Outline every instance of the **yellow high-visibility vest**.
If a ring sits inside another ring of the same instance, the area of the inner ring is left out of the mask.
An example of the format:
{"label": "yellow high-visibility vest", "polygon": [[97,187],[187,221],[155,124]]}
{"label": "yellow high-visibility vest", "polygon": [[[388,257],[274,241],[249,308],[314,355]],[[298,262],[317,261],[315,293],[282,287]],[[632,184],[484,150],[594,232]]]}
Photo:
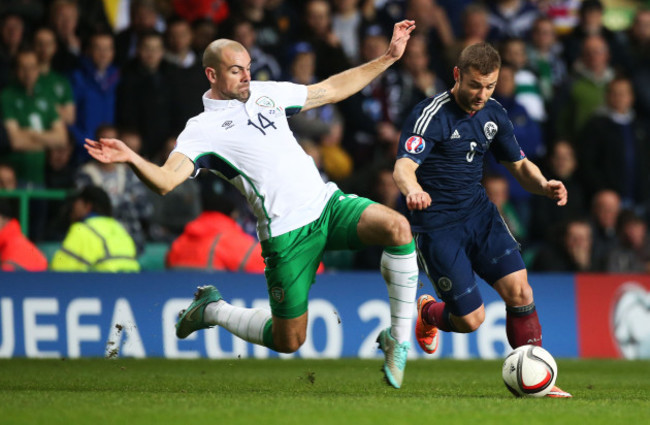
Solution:
{"label": "yellow high-visibility vest", "polygon": [[70,228],[64,240],[61,248],[55,253],[51,262],[51,271],[118,272],[135,272],[140,271],[140,266],[136,258],[136,248],[133,239],[119,222],[112,217],[96,216],[74,224]]}

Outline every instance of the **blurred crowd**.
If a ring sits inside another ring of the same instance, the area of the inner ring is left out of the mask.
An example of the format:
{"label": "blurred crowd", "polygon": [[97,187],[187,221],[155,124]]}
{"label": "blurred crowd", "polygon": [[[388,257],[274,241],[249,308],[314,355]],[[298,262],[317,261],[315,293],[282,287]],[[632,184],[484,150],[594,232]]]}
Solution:
{"label": "blurred crowd", "polygon": [[[260,271],[264,264],[251,264],[249,258],[258,256],[254,219],[240,194],[207,172],[161,198],[148,190],[126,164],[102,164],[90,158],[83,148],[84,138],[116,137],[154,163],[164,163],[187,119],[203,111],[201,96],[209,88],[201,64],[202,51],[214,38],[227,37],[242,43],[251,53],[253,80],[285,80],[307,85],[379,56],[386,50],[394,23],[404,18],[415,19],[417,27],[402,59],[359,93],[342,102],[295,115],[289,122],[298,140],[318,166],[324,179],[334,181],[345,191],[365,196],[403,212],[403,203],[391,177],[402,121],[415,104],[453,85],[452,71],[458,54],[465,46],[485,40],[496,45],[504,60],[494,97],[507,109],[523,152],[551,178],[563,180],[569,192],[569,205],[560,209],[551,200],[528,194],[492,157],[487,159],[484,185],[523,249],[524,257],[532,271],[650,272],[650,242],[647,225],[650,214],[650,120],[642,119],[650,113],[650,10],[643,1],[632,2],[630,24],[614,31],[603,23],[610,2],[593,0],[142,0],[3,0],[0,10],[0,189],[64,189],[73,194],[67,200],[31,200],[29,241],[68,241],[75,223],[98,215],[90,205],[81,216],[74,211],[85,188],[99,188],[109,197],[110,215],[126,229],[139,255],[149,241],[186,245],[167,255],[167,267],[224,269]],[[193,234],[214,253],[221,242],[224,257],[240,251],[230,266],[198,253],[181,260],[181,253],[199,242],[187,237]],[[376,269],[379,254],[371,249],[355,255],[349,267]],[[5,226],[17,212],[6,198],[0,198],[0,251]],[[223,247],[225,241],[240,241],[234,246]]]}

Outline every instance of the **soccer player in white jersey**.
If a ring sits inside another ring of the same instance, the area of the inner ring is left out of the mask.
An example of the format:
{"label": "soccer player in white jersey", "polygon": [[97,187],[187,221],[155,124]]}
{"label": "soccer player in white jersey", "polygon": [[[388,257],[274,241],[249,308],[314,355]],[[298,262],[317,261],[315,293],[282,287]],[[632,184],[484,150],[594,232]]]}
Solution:
{"label": "soccer player in white jersey", "polygon": [[246,197],[258,219],[257,231],[262,245],[271,311],[236,307],[225,302],[214,286],[199,287],[192,304],[180,314],[176,327],[176,335],[182,339],[197,330],[218,325],[247,341],[265,346],[279,352],[291,353],[299,349],[306,339],[308,294],[324,251],[328,249],[357,249],[367,245],[379,245],[385,247],[380,266],[388,288],[392,325],[380,333],[377,340],[385,356],[383,371],[389,384],[396,388],[401,386],[408,352],[418,278],[418,271],[414,244],[408,221],[397,212],[367,199],[342,193],[334,183],[324,184],[311,158],[304,153],[289,128],[287,118],[296,113],[345,99],[363,88],[400,58],[415,26],[414,21],[406,20],[395,24],[390,46],[383,55],[369,62],[308,86],[286,83],[250,81],[251,58],[243,46],[231,40],[221,39],[213,41],[204,51],[203,64],[211,88],[203,97],[205,111],[189,120],[167,162],[161,168],[142,158],[117,139],[86,140],[86,148],[93,157],[102,162],[126,162],[153,191],[164,195],[202,168],[210,169],[237,187]]}

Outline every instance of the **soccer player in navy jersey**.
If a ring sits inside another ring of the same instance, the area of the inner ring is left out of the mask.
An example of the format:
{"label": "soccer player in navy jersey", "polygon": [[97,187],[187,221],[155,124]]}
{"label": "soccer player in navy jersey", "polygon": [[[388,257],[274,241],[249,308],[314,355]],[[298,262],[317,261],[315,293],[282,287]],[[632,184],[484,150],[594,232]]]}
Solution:
{"label": "soccer player in navy jersey", "polygon": [[[424,352],[433,353],[438,347],[438,331],[469,333],[477,329],[485,319],[484,305],[474,275],[474,271],[498,292],[507,305],[506,330],[508,339],[513,349],[525,344],[542,345],[542,333],[519,244],[512,236],[494,204],[490,202],[481,183],[484,157],[489,149],[527,191],[555,199],[560,207],[567,203],[567,191],[562,182],[545,178],[537,166],[527,159],[513,134],[513,127],[503,107],[491,97],[497,82],[501,61],[498,53],[489,43],[478,43],[464,48],[453,71],[455,83],[452,89],[420,102],[413,110],[403,126],[394,173],[396,183],[406,198],[409,219],[415,238],[419,260],[441,300],[423,294],[418,300],[418,316],[416,322],[416,338]],[[549,395],[556,397],[572,397],[555,386]]]}

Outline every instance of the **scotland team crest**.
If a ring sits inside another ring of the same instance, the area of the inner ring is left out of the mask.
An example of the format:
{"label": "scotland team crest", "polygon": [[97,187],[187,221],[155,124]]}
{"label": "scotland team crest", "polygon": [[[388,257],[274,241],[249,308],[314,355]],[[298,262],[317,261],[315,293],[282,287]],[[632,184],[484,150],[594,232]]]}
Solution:
{"label": "scotland team crest", "polygon": [[406,140],[405,144],[405,148],[407,152],[414,154],[418,154],[423,151],[425,147],[425,143],[422,137],[418,136],[411,136]]}
{"label": "scotland team crest", "polygon": [[495,122],[489,121],[484,125],[484,133],[486,137],[488,140],[492,140],[493,138],[496,134],[498,130],[498,127]]}

